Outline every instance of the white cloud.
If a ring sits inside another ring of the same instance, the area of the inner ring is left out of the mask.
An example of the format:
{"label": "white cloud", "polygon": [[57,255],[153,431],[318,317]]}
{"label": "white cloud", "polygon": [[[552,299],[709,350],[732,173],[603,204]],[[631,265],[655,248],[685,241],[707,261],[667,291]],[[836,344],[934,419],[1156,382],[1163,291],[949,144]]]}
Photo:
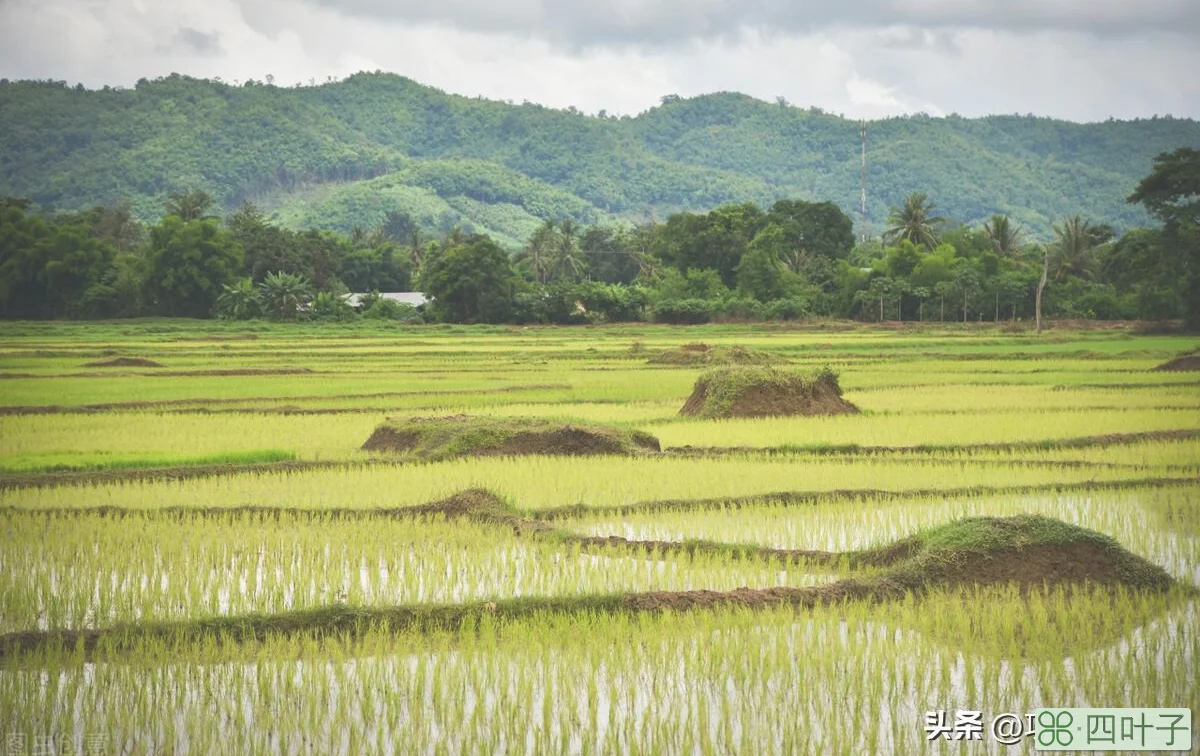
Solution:
{"label": "white cloud", "polygon": [[[719,90],[741,91],[769,101],[777,96],[854,117],[874,117],[916,111],[972,114],[1027,112],[1084,120],[1164,114],[1200,116],[1200,56],[1192,30],[1164,31],[1162,27],[1198,4],[1167,0],[1142,3],[1139,25],[1118,36],[1105,31],[1129,20],[1131,4],[1109,0],[1092,3],[1081,16],[1077,0],[1032,1],[871,0],[852,18],[839,15],[841,6],[808,4],[810,19],[788,10],[787,23],[769,30],[761,23],[786,5],[771,1],[702,0],[683,16],[671,16],[674,0],[615,0],[567,3],[530,0],[501,4],[454,0],[390,4],[356,16],[343,7],[275,0],[0,0],[0,77],[51,78],[93,85],[131,83],[173,72],[235,81],[272,75],[282,86],[381,68],[457,93],[614,113],[636,113],[657,103],[662,94],[694,95]],[[630,41],[605,41],[605,34],[585,35],[589,22],[621,31]],[[982,26],[1005,8],[1011,16],[1004,25]],[[863,8],[878,9],[883,20],[871,24]],[[1073,9],[1078,28],[1067,27]],[[671,36],[659,28],[672,23]]]}

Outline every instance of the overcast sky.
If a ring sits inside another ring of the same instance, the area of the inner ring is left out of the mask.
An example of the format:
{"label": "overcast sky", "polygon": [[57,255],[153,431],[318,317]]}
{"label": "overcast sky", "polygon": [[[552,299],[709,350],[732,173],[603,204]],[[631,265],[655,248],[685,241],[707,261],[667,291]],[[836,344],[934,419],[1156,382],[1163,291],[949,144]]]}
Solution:
{"label": "overcast sky", "polygon": [[663,94],[693,95],[726,89],[863,118],[920,111],[936,114],[1032,113],[1085,121],[1167,114],[1200,118],[1200,0],[652,0],[0,0],[0,77],[61,79],[90,86],[123,85],[173,72],[232,81],[273,76],[280,86],[377,69],[399,73],[453,93],[633,115],[656,104]]}

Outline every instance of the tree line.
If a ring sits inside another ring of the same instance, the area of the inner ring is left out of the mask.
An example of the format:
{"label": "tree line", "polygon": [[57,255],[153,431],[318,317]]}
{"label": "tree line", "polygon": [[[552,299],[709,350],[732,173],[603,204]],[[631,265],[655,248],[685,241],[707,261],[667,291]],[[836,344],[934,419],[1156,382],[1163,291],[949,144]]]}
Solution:
{"label": "tree line", "polygon": [[[1161,155],[1128,200],[1143,207],[1162,224],[1116,234],[1111,227],[1074,215],[1054,225],[1052,241],[1036,241],[1008,216],[998,215],[975,227],[941,216],[933,199],[914,190],[892,209],[882,238],[856,243],[852,220],[833,203],[779,200],[765,210],[753,203],[725,204],[705,213],[678,213],[644,225],[579,227],[571,218],[545,220],[515,256],[487,236],[456,229],[432,239],[408,214],[392,210],[377,228],[343,234],[313,229],[293,231],[273,226],[251,202],[221,220],[213,215],[214,199],[200,190],[172,194],[157,224],[139,225],[126,202],[76,213],[46,213],[19,199],[0,200],[0,315],[7,318],[117,318],[146,316],[351,320],[361,317],[471,323],[588,323],[648,320],[679,324],[726,320],[789,320],[819,317],[846,317],[869,321],[1002,321],[1047,316],[1096,319],[1187,319],[1195,326],[1200,295],[1199,233],[1200,151],[1184,148]],[[411,290],[415,287],[433,299],[422,311],[372,296],[355,310],[345,293]]]}

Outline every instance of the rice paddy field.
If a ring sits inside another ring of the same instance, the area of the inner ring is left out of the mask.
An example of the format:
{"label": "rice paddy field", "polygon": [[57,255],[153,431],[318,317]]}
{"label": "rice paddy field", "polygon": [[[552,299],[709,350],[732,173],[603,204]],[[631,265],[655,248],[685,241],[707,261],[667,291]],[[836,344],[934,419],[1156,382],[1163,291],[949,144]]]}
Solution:
{"label": "rice paddy field", "polygon": [[[122,324],[0,324],[0,743],[8,754],[774,754],[1034,753],[1038,707],[1200,707],[1200,373],[1154,369],[1200,342],[1184,335],[1143,335],[1121,328],[1024,332],[986,328],[888,329],[843,325],[559,328],[326,326],[137,321]],[[856,414],[706,419],[678,415],[705,366],[658,363],[654,356],[692,342],[751,349],[796,372],[832,368]],[[601,454],[458,454],[427,459],[361,448],[381,423],[450,416],[578,428],[598,426],[653,435],[660,450]],[[980,712],[981,729],[930,735],[938,711],[952,727],[961,713]]]}

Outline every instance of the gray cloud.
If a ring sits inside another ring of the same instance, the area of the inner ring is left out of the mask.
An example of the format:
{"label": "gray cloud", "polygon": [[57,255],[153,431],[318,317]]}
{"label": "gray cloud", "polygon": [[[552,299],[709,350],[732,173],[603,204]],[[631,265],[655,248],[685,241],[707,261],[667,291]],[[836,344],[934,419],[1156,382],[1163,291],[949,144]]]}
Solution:
{"label": "gray cloud", "polygon": [[220,43],[220,34],[216,32],[205,33],[193,28],[185,26],[179,29],[174,36],[170,44],[160,48],[165,52],[175,52],[208,56],[219,55],[222,51]]}
{"label": "gray cloud", "polygon": [[831,28],[875,28],[899,25],[938,29],[980,28],[1021,32],[1066,31],[1116,37],[1166,31],[1200,37],[1200,3],[1190,0],[1007,0],[809,0],[511,0],[507,2],[483,0],[305,0],[351,15],[363,15],[412,23],[436,23],[476,31],[530,35],[570,47],[597,45],[651,45],[728,37],[731,32],[748,27],[803,35]]}
{"label": "gray cloud", "polygon": [[1193,0],[1147,0],[1135,6],[1123,0],[1011,0],[866,0],[853,6],[768,0],[691,0],[683,10],[682,0],[580,0],[565,4],[542,0],[443,0],[439,2],[343,0],[0,0],[0,77],[62,79],[91,86],[124,85],[174,72],[235,82],[270,75],[282,86],[376,69],[395,72],[453,93],[631,115],[653,106],[666,93],[690,96],[721,90],[740,91],[771,102],[779,95],[798,105],[869,118],[919,111],[969,115],[1029,112],[1083,121],[1153,115],[1200,116],[1200,49],[1192,20],[1200,6]]}

